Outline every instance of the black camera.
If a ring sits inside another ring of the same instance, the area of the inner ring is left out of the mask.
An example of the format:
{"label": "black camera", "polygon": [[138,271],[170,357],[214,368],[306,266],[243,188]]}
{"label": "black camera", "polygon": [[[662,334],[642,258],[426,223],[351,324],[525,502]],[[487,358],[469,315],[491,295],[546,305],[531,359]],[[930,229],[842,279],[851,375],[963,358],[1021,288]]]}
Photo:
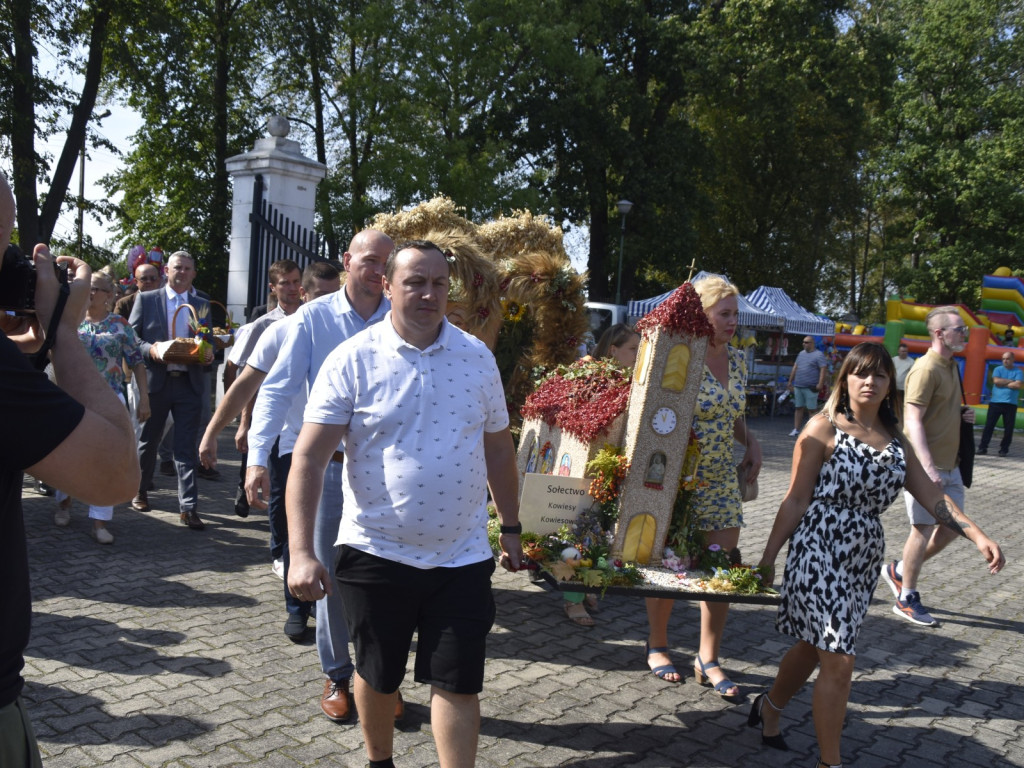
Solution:
{"label": "black camera", "polygon": [[[10,311],[16,314],[35,314],[36,269],[33,259],[25,254],[15,244],[10,244],[3,255],[3,264],[0,270],[0,311]],[[68,272],[66,266],[54,262],[53,264],[58,282],[64,285],[68,285]]]}

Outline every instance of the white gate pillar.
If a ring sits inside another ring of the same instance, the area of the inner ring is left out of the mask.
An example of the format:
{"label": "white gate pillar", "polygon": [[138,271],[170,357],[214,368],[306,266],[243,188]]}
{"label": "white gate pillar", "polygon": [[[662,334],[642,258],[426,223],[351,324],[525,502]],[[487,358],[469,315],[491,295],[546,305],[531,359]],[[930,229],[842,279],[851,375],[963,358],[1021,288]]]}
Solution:
{"label": "white gate pillar", "polygon": [[300,226],[312,230],[314,223],[315,195],[318,183],[327,175],[326,166],[301,154],[299,142],[286,138],[291,126],[284,116],[272,116],[268,121],[269,138],[257,140],[252,150],[227,159],[226,168],[233,179],[233,195],[227,297],[227,304],[236,322],[243,322],[248,290],[250,253],[252,236],[251,217],[255,176],[261,175],[263,180],[263,198],[278,211]]}

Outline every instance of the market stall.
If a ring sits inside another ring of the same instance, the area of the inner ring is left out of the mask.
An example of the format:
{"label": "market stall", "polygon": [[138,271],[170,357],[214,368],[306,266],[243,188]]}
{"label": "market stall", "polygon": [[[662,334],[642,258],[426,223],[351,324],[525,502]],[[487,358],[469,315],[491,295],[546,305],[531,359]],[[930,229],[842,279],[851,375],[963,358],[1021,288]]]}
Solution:
{"label": "market stall", "polygon": [[[775,333],[773,346],[775,363],[773,376],[760,378],[766,380],[764,385],[774,394],[775,386],[780,380],[781,358],[785,353],[781,351],[785,348],[784,338],[786,334],[833,336],[835,332],[835,324],[832,320],[815,315],[798,304],[781,288],[761,286],[745,296],[746,301],[760,311],[764,312],[782,321],[782,325]],[[770,413],[774,416],[776,401],[770,397],[768,403]]]}
{"label": "market stall", "polygon": [[761,286],[745,296],[745,300],[757,310],[781,320],[782,332],[788,334],[822,335],[832,336],[836,330],[834,321],[816,315],[797,304],[783,289],[769,286]]}
{"label": "market stall", "polygon": [[[783,327],[785,320],[776,314],[759,309],[741,295],[737,297],[739,306],[739,324],[747,328],[763,330],[779,330]],[[627,306],[627,314],[631,323],[645,316],[662,303],[673,293],[674,289],[660,295],[647,299],[630,301]],[[707,277],[713,276],[727,278],[723,275],[702,271],[693,276],[690,282],[696,283]]]}

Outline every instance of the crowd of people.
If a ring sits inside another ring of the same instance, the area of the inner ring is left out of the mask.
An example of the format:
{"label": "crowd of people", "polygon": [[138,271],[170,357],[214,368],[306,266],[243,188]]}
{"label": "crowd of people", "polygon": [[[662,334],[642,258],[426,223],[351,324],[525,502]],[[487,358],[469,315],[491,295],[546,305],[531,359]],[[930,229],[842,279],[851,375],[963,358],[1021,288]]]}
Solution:
{"label": "crowd of people", "polygon": [[[321,262],[301,271],[292,261],[277,262],[267,278],[276,307],[240,329],[225,366],[225,396],[211,415],[211,355],[189,365],[173,354],[174,338],[188,335],[186,304],[202,313],[209,300],[195,289],[196,261],[184,250],[170,254],[163,272],[152,262],[135,267],[136,293],[115,307],[114,283],[76,259],[61,257],[71,276],[62,290],[45,245],[33,249],[38,278],[35,315],[4,315],[0,343],[0,403],[8,424],[25,425],[26,439],[0,453],[0,561],[10,587],[1,599],[0,662],[0,765],[38,765],[38,754],[19,692],[31,608],[20,496],[23,471],[61,490],[55,522],[66,526],[72,497],[88,504],[96,541],[109,545],[111,505],[131,499],[132,508],[145,513],[166,425],[173,418],[172,459],[180,522],[203,531],[196,475],[217,472],[217,436],[237,417],[236,444],[246,459],[234,513],[268,510],[272,556],[284,580],[284,634],[299,642],[315,615],[316,647],[324,677],[319,708],[334,722],[350,720],[354,696],[370,767],[393,766],[393,724],[404,712],[400,689],[415,634],[414,680],[430,686],[431,723],[440,765],[451,768],[475,764],[488,633],[496,616],[490,581],[495,565],[486,533],[488,499],[498,513],[501,566],[519,568],[518,476],[505,399],[492,352],[446,319],[449,264],[444,252],[428,240],[395,244],[382,232],[365,230],[354,237],[338,268]],[[770,571],[789,542],[776,628],[794,640],[770,689],[755,698],[747,718],[769,748],[786,749],[781,718],[787,704],[818,667],[812,704],[822,767],[841,765],[840,739],[860,629],[880,574],[895,593],[895,613],[920,625],[934,625],[916,590],[923,563],[959,536],[973,542],[994,574],[1005,565],[1001,550],[963,511],[965,494],[957,466],[956,441],[964,411],[952,358],[965,341],[956,310],[943,306],[928,316],[931,348],[905,375],[903,414],[897,400],[897,369],[881,345],[859,344],[844,360],[823,411],[814,415],[823,373],[809,343],[804,367],[790,380],[810,418],[799,417],[791,480],[760,561]],[[744,521],[732,444],[741,444],[746,477],[756,480],[762,461],[760,444],[744,420],[746,359],[730,345],[738,324],[737,288],[724,279],[709,276],[695,286],[712,329],[693,426],[703,449],[693,513],[709,544],[736,551]],[[693,676],[732,703],[746,697],[723,669],[720,654],[729,604],[703,602]],[[668,684],[684,681],[669,654],[668,627],[674,601],[648,599],[646,657],[651,673]],[[880,515],[896,497],[904,487],[911,528],[900,560],[885,564]],[[630,367],[640,338],[630,328],[612,328],[594,353]],[[6,247],[15,215],[10,190],[0,179],[0,245]],[[565,594],[565,613],[576,624],[593,624],[583,595]],[[998,376],[999,386],[1015,392],[1019,376]],[[49,359],[53,381],[39,370]]]}

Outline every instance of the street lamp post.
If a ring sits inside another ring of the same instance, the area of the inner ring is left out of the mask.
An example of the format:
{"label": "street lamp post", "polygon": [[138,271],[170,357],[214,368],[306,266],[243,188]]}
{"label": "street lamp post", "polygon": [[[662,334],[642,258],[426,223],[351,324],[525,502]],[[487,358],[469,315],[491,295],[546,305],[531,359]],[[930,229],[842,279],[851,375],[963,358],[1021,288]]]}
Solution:
{"label": "street lamp post", "polygon": [[[79,259],[83,259],[83,243],[85,199],[85,174],[86,150],[88,127],[88,122],[87,122],[80,152],[79,172],[79,193],[78,208],[77,231],[77,255]],[[111,115],[111,111],[108,109],[101,114],[89,119],[98,122]]]}
{"label": "street lamp post", "polygon": [[618,201],[617,208],[621,216],[620,251],[619,255],[617,281],[616,286],[616,298],[615,303],[621,306],[621,285],[623,264],[624,244],[624,239],[626,228],[626,217],[630,212],[633,206],[633,202],[623,199]]}

